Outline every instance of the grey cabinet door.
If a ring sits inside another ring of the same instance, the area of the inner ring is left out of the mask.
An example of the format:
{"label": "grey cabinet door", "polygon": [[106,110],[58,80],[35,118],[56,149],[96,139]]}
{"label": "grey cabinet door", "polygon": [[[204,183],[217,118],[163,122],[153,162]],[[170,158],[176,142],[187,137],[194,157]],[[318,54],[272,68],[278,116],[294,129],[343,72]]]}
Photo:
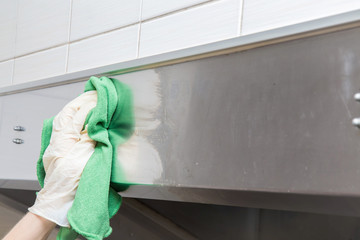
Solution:
{"label": "grey cabinet door", "polygon": [[[39,90],[4,96],[0,98],[1,106],[0,145],[0,179],[31,180],[36,180],[36,163],[40,153],[41,133],[43,120],[51,117],[55,115],[72,99],[79,95],[83,90],[83,83],[76,83],[78,84],[67,85]],[[25,131],[15,131],[13,127],[20,126],[25,127]],[[22,140],[22,144],[13,143],[13,139]]]}

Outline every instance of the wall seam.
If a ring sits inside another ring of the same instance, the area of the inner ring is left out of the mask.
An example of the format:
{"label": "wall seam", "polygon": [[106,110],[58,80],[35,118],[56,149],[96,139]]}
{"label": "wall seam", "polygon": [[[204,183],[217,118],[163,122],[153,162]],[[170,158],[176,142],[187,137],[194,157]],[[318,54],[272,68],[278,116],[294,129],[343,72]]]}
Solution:
{"label": "wall seam", "polygon": [[15,68],[15,57],[13,60],[12,70],[12,74],[10,86],[11,85],[15,84],[14,83]]}
{"label": "wall seam", "polygon": [[137,49],[136,58],[139,58],[140,50],[140,45],[141,35],[142,19],[143,4],[143,0],[141,0],[140,14],[139,23],[138,35],[137,42],[138,40],[137,45]]}
{"label": "wall seam", "polygon": [[164,17],[165,17],[182,12],[205,5],[210,4],[216,2],[225,1],[223,0],[209,0],[204,2],[196,4],[186,7],[178,9],[153,17],[144,20],[141,22],[146,22],[144,23],[154,20]]}
{"label": "wall seam", "polygon": [[239,0],[241,1],[240,5],[240,9],[241,8],[239,12],[240,14],[239,22],[238,31],[238,36],[241,36],[242,34],[243,23],[244,9],[245,1],[247,0]]}
{"label": "wall seam", "polygon": [[15,57],[11,58],[7,58],[0,61],[0,64],[11,60],[15,60]]}
{"label": "wall seam", "polygon": [[69,43],[60,43],[62,44],[55,45],[47,48],[41,49],[36,51],[21,55],[15,57],[15,59],[21,58],[24,57],[35,54],[50,50],[55,48],[67,45]]}
{"label": "wall seam", "polygon": [[13,85],[14,84],[15,70],[16,51],[17,46],[18,30],[18,26],[19,12],[20,2],[21,1],[17,0],[16,13],[16,18],[15,29],[15,33],[14,50],[14,57],[12,58],[13,60],[13,67],[12,72],[11,85]]}
{"label": "wall seam", "polygon": [[85,37],[71,41],[69,41],[69,44],[80,42],[84,40],[91,39],[91,38],[107,34],[113,32],[129,27],[134,26],[140,23],[138,22],[134,22],[136,23],[133,23],[126,25],[120,27],[114,28],[110,30],[105,31],[98,33]]}
{"label": "wall seam", "polygon": [[69,60],[70,44],[71,27],[72,25],[72,14],[73,4],[73,0],[70,0],[70,11],[69,22],[68,35],[67,48],[66,52],[67,51],[66,55],[65,64],[65,73],[69,72],[68,71]]}

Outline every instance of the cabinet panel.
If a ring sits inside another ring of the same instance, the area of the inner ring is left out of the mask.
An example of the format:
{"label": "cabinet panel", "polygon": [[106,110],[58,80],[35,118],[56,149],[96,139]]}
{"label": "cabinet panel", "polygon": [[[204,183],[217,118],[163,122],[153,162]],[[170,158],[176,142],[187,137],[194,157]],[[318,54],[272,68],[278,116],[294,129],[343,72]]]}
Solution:
{"label": "cabinet panel", "polygon": [[[0,161],[1,166],[0,171],[0,179],[32,180],[36,180],[36,162],[39,156],[40,150],[42,124],[44,119],[49,118],[57,114],[66,104],[70,100],[79,95],[83,89],[84,83],[76,83],[78,84],[67,85],[40,90],[10,95],[1,97],[2,109],[1,115],[0,138],[0,144],[1,148]],[[21,126],[25,128],[25,131],[15,131],[14,126]],[[20,139],[24,141],[21,145],[13,143],[13,139]]]}

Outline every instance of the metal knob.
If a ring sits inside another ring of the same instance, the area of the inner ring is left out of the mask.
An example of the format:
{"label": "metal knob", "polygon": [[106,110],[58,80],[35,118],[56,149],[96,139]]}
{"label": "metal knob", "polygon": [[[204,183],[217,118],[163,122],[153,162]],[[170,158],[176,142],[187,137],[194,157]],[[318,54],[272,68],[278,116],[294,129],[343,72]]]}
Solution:
{"label": "metal knob", "polygon": [[25,131],[25,128],[21,126],[16,126],[12,129],[15,131]]}
{"label": "metal knob", "polygon": [[25,141],[19,138],[16,138],[12,140],[13,143],[18,144],[23,144],[24,142]]}
{"label": "metal knob", "polygon": [[360,128],[360,118],[355,118],[352,120],[352,124],[357,127]]}
{"label": "metal knob", "polygon": [[359,102],[360,102],[360,93],[356,93],[354,96],[354,99]]}

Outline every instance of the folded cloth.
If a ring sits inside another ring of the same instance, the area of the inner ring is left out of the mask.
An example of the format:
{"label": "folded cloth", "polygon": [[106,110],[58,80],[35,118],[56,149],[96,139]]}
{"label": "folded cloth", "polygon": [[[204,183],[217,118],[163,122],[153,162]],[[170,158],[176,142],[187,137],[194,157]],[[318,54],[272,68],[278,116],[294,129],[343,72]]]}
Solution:
{"label": "folded cloth", "polygon": [[[116,165],[116,150],[119,145],[123,143],[132,135],[134,126],[134,120],[132,102],[132,93],[129,87],[115,79],[104,77],[99,78],[95,77],[91,77],[85,87],[85,92],[92,91],[97,91],[97,102],[95,107],[89,111],[84,124],[84,129],[87,124],[87,133],[90,138],[96,142],[94,151],[83,169],[74,200],[70,209],[67,214],[67,220],[72,228],[61,227],[57,239],[74,240],[79,233],[86,238],[92,240],[102,239],[110,235],[112,231],[109,223],[109,219],[116,214],[121,204],[121,197],[110,185],[111,173],[112,167]],[[44,188],[44,181],[46,174],[43,158],[45,152],[50,143],[53,127],[53,118],[44,121],[41,144],[41,150],[39,159],[37,165],[37,174],[40,185]]]}

